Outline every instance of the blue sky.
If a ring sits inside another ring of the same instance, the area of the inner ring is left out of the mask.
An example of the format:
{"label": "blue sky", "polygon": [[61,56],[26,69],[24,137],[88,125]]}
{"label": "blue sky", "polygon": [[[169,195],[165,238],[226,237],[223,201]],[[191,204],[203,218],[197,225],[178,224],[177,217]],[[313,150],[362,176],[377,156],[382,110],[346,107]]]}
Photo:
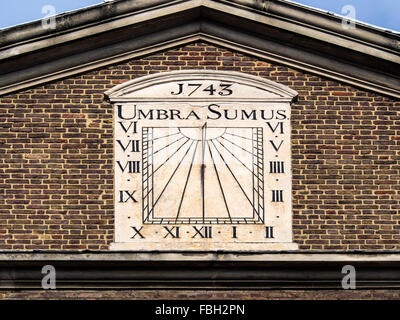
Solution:
{"label": "blue sky", "polygon": [[[371,24],[384,28],[400,31],[400,20],[399,16],[400,10],[400,0],[306,0],[295,0],[295,2],[341,14],[342,8],[346,5],[352,5],[355,9],[356,19]],[[57,14],[89,6],[103,2],[103,0],[0,0],[0,28],[3,28],[35,20],[41,19],[46,14],[42,14],[42,8],[46,5],[51,5],[55,7]]]}

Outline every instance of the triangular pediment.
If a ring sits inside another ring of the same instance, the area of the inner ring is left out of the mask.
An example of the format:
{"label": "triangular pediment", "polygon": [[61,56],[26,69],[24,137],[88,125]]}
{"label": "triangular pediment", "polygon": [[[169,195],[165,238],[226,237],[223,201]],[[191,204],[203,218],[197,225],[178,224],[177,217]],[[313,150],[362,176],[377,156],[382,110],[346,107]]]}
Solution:
{"label": "triangular pediment", "polygon": [[7,29],[1,31],[0,46],[0,94],[8,93],[146,55],[197,41],[203,41],[273,62],[340,81],[373,91],[400,98],[400,78],[397,71],[400,64],[399,35],[358,23],[355,29],[343,28],[341,18],[293,3],[281,0],[260,1],[256,0],[243,1],[191,0],[170,1],[164,0],[141,1],[131,0],[119,0],[57,16],[56,30],[45,29],[39,21]]}

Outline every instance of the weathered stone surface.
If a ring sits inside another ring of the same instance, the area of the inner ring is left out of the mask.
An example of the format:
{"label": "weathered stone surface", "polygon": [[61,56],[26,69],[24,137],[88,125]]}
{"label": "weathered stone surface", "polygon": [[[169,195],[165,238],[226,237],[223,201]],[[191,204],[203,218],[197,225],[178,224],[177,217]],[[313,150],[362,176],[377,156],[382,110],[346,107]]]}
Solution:
{"label": "weathered stone surface", "polygon": [[114,250],[255,250],[278,250],[297,249],[297,244],[292,243],[291,158],[290,127],[290,103],[298,93],[277,83],[242,73],[234,72],[187,70],[152,75],[119,85],[106,93],[114,104],[115,156],[115,206],[116,222]]}

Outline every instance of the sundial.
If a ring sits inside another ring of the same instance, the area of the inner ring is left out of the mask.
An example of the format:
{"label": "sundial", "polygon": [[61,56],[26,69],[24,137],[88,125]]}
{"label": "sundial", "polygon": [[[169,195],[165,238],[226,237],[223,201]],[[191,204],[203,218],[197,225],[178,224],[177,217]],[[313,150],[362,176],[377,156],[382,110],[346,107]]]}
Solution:
{"label": "sundial", "polygon": [[160,224],[244,224],[263,223],[264,219],[263,189],[263,145],[262,128],[209,127],[206,122],[201,127],[151,128],[143,128],[143,189],[144,194],[143,223]]}
{"label": "sundial", "polygon": [[290,111],[290,104],[296,93],[291,89],[264,79],[234,72],[198,71],[190,70],[164,73],[143,77],[115,87],[106,93],[114,105],[115,155],[115,241],[111,246],[111,250],[166,251],[202,251],[225,250],[235,251],[290,250],[298,248],[292,241]]}

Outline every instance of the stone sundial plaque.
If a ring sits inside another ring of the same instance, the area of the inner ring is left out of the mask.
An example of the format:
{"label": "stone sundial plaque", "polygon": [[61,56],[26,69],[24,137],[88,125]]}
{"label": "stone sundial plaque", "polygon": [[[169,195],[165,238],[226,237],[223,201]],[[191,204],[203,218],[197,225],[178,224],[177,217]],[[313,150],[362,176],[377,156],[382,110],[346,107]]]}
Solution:
{"label": "stone sundial plaque", "polygon": [[190,250],[203,251],[224,250],[237,251],[288,250],[297,249],[297,245],[292,242],[290,110],[290,103],[298,93],[282,85],[260,78],[240,73],[190,70],[156,74],[128,82],[111,89],[106,93],[114,105],[115,189],[115,241],[111,246],[111,250],[134,250],[143,251],[162,250],[175,251]]}

